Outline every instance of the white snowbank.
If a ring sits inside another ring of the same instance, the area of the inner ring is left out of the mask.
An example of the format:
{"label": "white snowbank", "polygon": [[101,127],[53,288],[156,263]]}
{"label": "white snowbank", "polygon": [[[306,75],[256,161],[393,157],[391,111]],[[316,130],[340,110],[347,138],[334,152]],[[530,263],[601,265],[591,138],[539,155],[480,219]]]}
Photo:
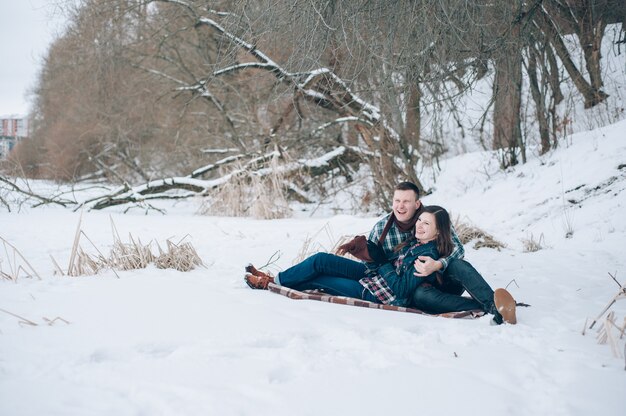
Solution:
{"label": "white snowbank", "polygon": [[[501,251],[467,248],[467,258],[494,287],[508,286],[516,299],[533,305],[518,311],[519,325],[490,326],[488,317],[472,320],[455,320],[289,299],[268,292],[249,289],[243,281],[243,266],[251,261],[260,266],[279,249],[281,254],[273,269],[288,268],[309,236],[320,249],[329,249],[339,236],[367,231],[377,219],[341,216],[263,221],[250,219],[194,216],[191,210],[171,210],[168,216],[85,211],[82,230],[105,253],[112,243],[110,216],[124,240],[129,233],[143,241],[189,238],[207,266],[188,273],[154,268],[98,275],[74,278],[55,276],[50,255],[66,268],[79,214],[57,208],[28,209],[16,214],[0,210],[0,236],[18,248],[43,279],[19,277],[18,281],[0,280],[0,415],[319,415],[372,414],[479,415],[619,415],[626,409],[624,358],[615,358],[607,345],[597,344],[594,331],[580,335],[587,318],[595,318],[619,289],[608,273],[626,282],[625,168],[626,158],[623,137],[626,121],[571,138],[570,146],[506,172],[497,171],[497,161],[483,169],[486,152],[449,159],[425,203],[437,203],[486,230],[508,245]],[[520,239],[543,235],[546,248],[534,253],[524,253]],[[7,272],[21,262],[9,250],[0,252],[2,271]],[[626,300],[620,300],[613,306],[620,323],[626,314]],[[567,239],[564,220],[569,215],[573,235]],[[21,316],[39,325],[20,325],[18,318],[5,312]],[[81,246],[93,253],[91,245],[83,236]]]}

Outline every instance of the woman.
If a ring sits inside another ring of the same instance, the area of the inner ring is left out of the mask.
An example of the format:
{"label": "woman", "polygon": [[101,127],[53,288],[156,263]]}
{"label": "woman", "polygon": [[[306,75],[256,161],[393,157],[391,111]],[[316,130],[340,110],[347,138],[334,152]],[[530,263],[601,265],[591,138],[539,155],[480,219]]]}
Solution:
{"label": "woman", "polygon": [[379,246],[369,243],[368,248],[370,255],[375,262],[375,266],[369,265],[369,276],[359,281],[368,291],[376,297],[379,303],[403,306],[408,306],[413,294],[417,287],[425,283],[435,283],[436,273],[423,277],[414,276],[415,270],[414,264],[421,255],[433,258],[446,257],[452,252],[454,246],[451,236],[450,218],[446,210],[438,206],[425,206],[415,225],[414,238],[408,240],[396,247],[400,254],[394,266],[387,262],[385,254]]}
{"label": "woman", "polygon": [[[396,261],[396,267],[391,265],[381,247],[369,241],[367,247],[373,263],[356,263],[354,267],[366,268],[363,273],[353,273],[349,270],[342,270],[341,262],[327,274],[309,275],[304,270],[314,270],[306,262],[328,262],[322,257],[334,255],[323,253],[319,253],[280,273],[275,277],[259,271],[252,266],[248,266],[245,281],[251,288],[264,289],[271,282],[298,290],[321,290],[328,294],[356,298],[378,303],[402,306],[407,306],[417,286],[426,281],[434,281],[434,274],[421,279],[413,275],[415,271],[413,264],[419,255],[430,256],[434,258],[449,254],[453,245],[450,235],[449,217],[445,210],[436,206],[424,207],[416,222],[414,237],[397,247],[401,254]],[[367,276],[358,280],[350,277],[355,275]]]}

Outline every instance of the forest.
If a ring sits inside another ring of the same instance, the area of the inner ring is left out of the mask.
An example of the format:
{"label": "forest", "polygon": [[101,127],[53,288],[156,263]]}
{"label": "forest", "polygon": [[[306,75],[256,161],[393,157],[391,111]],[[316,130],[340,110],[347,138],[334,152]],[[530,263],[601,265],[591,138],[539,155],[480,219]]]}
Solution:
{"label": "forest", "polygon": [[[612,101],[605,87],[607,53],[624,63],[626,5],[623,0],[548,0],[503,2],[447,0],[429,1],[339,0],[235,0],[213,1],[159,0],[82,0],[60,3],[60,10],[69,17],[66,29],[51,45],[32,95],[31,137],[22,141],[1,165],[0,186],[27,192],[14,178],[48,179],[62,183],[98,182],[115,185],[109,191],[85,202],[40,197],[43,203],[61,203],[98,209],[125,204],[143,204],[152,199],[206,197],[206,213],[249,214],[250,205],[264,205],[264,218],[284,216],[290,201],[309,203],[332,197],[338,189],[351,188],[363,209],[387,209],[394,183],[410,179],[426,192],[421,180],[425,166],[436,166],[441,158],[475,149],[497,151],[502,169],[527,161],[529,155],[541,155],[559,146],[581,123],[577,107],[596,125],[608,124],[625,118],[622,97]],[[626,65],[622,64],[616,83],[624,88]]]}

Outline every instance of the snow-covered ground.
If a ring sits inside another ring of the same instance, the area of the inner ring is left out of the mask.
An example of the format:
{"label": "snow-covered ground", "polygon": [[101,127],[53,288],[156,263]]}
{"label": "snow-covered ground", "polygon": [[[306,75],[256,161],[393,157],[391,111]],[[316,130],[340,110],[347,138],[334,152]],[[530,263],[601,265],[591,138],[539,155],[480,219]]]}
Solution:
{"label": "snow-covered ground", "polygon": [[[270,221],[193,215],[194,205],[172,207],[167,215],[108,212],[83,212],[81,247],[93,253],[90,240],[105,254],[112,244],[111,218],[124,241],[129,233],[143,241],[190,240],[207,267],[184,273],[150,266],[146,269],[79,277],[54,276],[53,258],[66,269],[80,213],[58,208],[23,209],[20,213],[0,211],[0,236],[16,247],[42,278],[0,279],[0,415],[350,415],[354,414],[497,415],[624,415],[626,410],[625,338],[618,341],[621,357],[614,356],[609,345],[597,343],[595,328],[582,335],[586,320],[596,318],[619,289],[608,273],[626,283],[626,143],[626,122],[572,136],[568,146],[505,172],[497,170],[497,160],[488,153],[471,153],[443,162],[444,171],[430,185],[437,190],[423,201],[448,207],[453,214],[480,227],[508,246],[501,250],[467,248],[466,257],[494,287],[507,286],[517,300],[533,305],[518,311],[518,325],[491,326],[489,316],[474,320],[456,320],[290,299],[264,291],[250,290],[243,281],[243,268],[249,261],[261,266],[279,251],[273,271],[290,266],[308,240],[314,248],[329,249],[338,237],[368,231],[377,218],[342,215],[325,217],[319,209],[312,219],[301,213],[296,218]],[[0,253],[2,271],[25,264],[6,244]],[[621,325],[626,314],[625,298],[611,307]],[[524,252],[524,239],[543,243],[542,251]],[[21,324],[17,316],[33,321],[37,326]]]}

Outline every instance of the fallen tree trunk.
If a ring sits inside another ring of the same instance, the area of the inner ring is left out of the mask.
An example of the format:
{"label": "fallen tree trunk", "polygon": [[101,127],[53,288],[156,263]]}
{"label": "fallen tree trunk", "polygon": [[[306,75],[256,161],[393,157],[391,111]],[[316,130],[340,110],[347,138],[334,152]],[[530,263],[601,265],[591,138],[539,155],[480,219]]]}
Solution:
{"label": "fallen tree trunk", "polygon": [[[234,168],[227,174],[214,179],[204,180],[196,178],[214,169],[214,164],[198,169],[186,177],[174,177],[155,180],[133,187],[123,186],[103,195],[85,201],[79,204],[74,211],[84,207],[90,210],[97,210],[130,203],[137,204],[145,204],[152,200],[163,199],[184,199],[197,196],[205,196],[211,191],[222,186],[227,186],[232,179],[253,175],[263,177],[277,172],[286,177],[293,177],[305,171],[311,177],[320,176],[340,167],[347,163],[353,163],[363,157],[359,149],[340,146],[317,158],[300,160],[285,163],[279,166],[277,171],[262,164],[274,158],[283,159],[283,154],[277,150],[260,156],[255,155],[246,163],[240,167]],[[229,163],[223,162],[220,166],[226,166],[230,163],[240,162],[244,157],[235,157]],[[286,182],[285,186],[291,192],[295,192],[293,186]],[[301,201],[307,198],[300,193],[299,197]]]}

